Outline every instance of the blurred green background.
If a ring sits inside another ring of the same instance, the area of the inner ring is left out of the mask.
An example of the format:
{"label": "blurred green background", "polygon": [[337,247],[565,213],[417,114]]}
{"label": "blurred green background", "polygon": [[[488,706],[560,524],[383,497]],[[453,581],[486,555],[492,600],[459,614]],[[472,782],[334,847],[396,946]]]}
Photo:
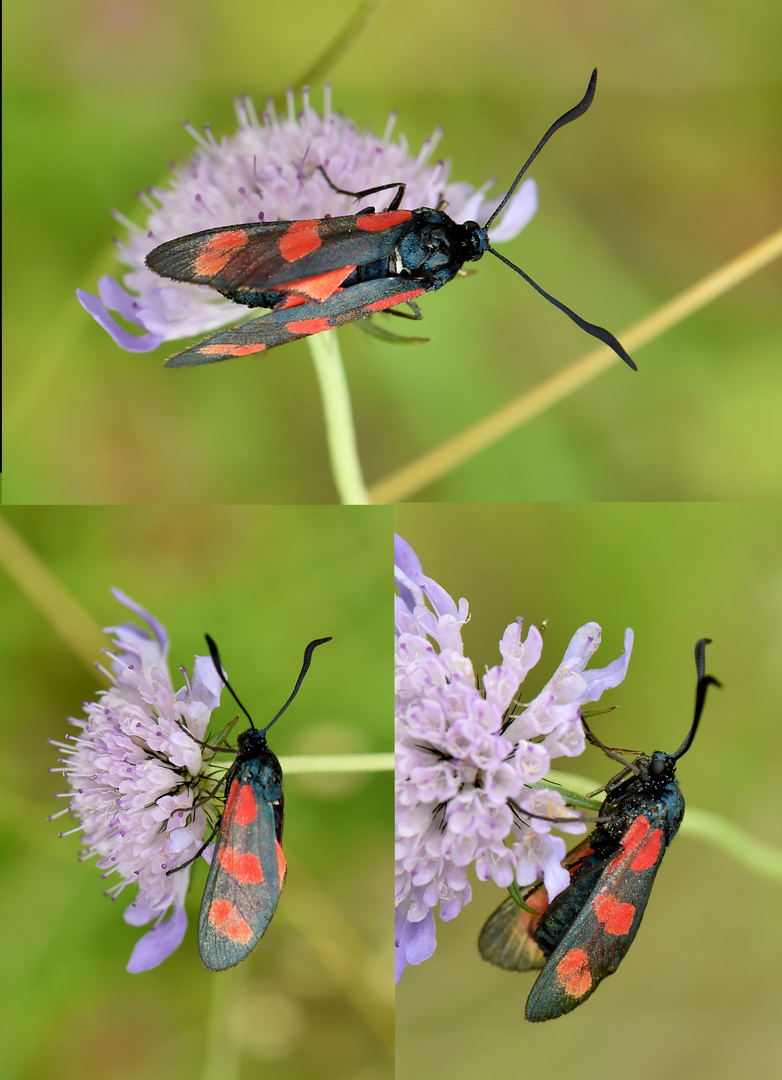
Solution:
{"label": "blurred green background", "polygon": [[[135,192],[166,181],[168,162],[185,159],[194,144],[179,122],[210,123],[217,136],[235,131],[232,97],[249,91],[257,103],[299,80],[356,11],[356,0],[279,4],[152,2],[146,0],[60,4],[50,0],[10,1],[4,8],[6,479],[6,503],[333,502],[318,395],[306,344],[194,371],[162,370],[166,347],[153,354],[124,354],[75,302],[76,286],[92,291],[101,272],[114,273],[112,206],[143,222]],[[438,152],[453,160],[453,177],[479,184],[493,174],[505,188],[546,127],[581,96],[593,64],[601,69],[597,98],[588,116],[557,136],[534,168],[542,202],[537,218],[504,252],[577,311],[617,332],[779,227],[780,5],[774,0],[684,0],[677,3],[559,0],[542,5],[528,0],[451,1],[407,9],[388,3],[330,71],[336,108],[380,134],[393,108],[414,152],[438,124],[446,129]],[[618,367],[421,494],[432,500],[753,498],[778,494],[780,468],[780,268],[771,266],[638,354],[639,375]],[[376,481],[586,353],[593,343],[499,262],[486,258],[471,276],[424,300],[428,345],[402,348],[378,342],[350,326],[341,332],[366,478]]]}
{"label": "blurred green background", "polygon": [[[620,654],[625,626],[635,628],[635,647],[626,681],[600,701],[621,708],[594,721],[596,731],[609,745],[673,752],[691,724],[695,684],[693,645],[700,636],[710,636],[706,668],[724,683],[711,693],[696,741],[677,771],[688,806],[709,809],[780,849],[779,792],[782,781],[782,693],[779,679],[782,650],[782,517],[776,508],[755,505],[404,507],[396,511],[397,530],[415,547],[426,572],[457,598],[467,597],[472,615],[462,634],[477,673],[500,661],[497,644],[506,625],[518,615],[538,625],[548,618],[542,660],[524,683],[523,700],[529,700],[553,673],[574,630],[588,620],[601,623],[604,641],[592,664],[602,666]],[[560,1080],[573,1076],[629,1075],[636,1080],[732,1080],[735,1076],[779,1076],[782,942],[779,883],[749,872],[719,850],[682,832],[665,857],[639,935],[619,971],[572,1015],[540,1025],[524,1022],[524,1003],[535,976],[502,972],[480,960],[476,943],[481,926],[505,894],[490,883],[475,883],[473,901],[449,924],[436,919],[438,947],[431,961],[405,971],[397,989],[397,1075],[407,1080],[470,1080],[477,1076],[539,1076]],[[617,769],[591,747],[572,767],[602,784]]]}
{"label": "blurred green background", "polygon": [[[78,864],[79,836],[58,839],[57,832],[73,827],[67,817],[50,823],[46,817],[64,805],[53,796],[65,789],[48,738],[62,740],[71,728],[65,723],[104,684],[0,567],[3,743],[5,747],[0,923],[3,928],[3,1080],[227,1078],[272,1075],[278,1080],[387,1080],[393,1073],[391,773],[287,776],[285,785],[288,880],[273,924],[250,960],[218,977],[201,967],[194,931],[207,866],[195,868],[188,904],[190,923],[184,945],[157,970],[133,976],[123,970],[140,932],[121,920],[134,889],[112,904],[93,862]],[[290,693],[307,640],[330,633],[334,640],[317,652],[297,700],[273,732],[272,749],[279,755],[391,751],[391,509],[231,507],[214,509],[10,508],[0,516],[0,554],[7,565],[7,525],[11,527],[100,628],[129,618],[107,589],[118,585],[167,625],[171,640],[170,662],[176,687],[183,682],[177,670],[205,652],[204,631],[215,636],[232,683],[258,723],[270,719]],[[237,707],[225,697],[211,730],[235,716]],[[97,634],[94,661],[107,640]],[[217,1052],[219,1063],[210,1070],[208,1054]],[[69,630],[79,623],[66,611]]]}

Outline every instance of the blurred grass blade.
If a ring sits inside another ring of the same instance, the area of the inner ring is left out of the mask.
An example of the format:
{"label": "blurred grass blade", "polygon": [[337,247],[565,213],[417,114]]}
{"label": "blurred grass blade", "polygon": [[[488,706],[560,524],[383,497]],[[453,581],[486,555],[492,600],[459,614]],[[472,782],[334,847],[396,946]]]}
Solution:
{"label": "blurred grass blade", "polygon": [[[373,504],[388,504],[401,501],[442,476],[576,391],[620,360],[607,346],[601,345],[569,367],[422,456],[416,461],[370,487],[369,496]],[[780,229],[618,335],[621,341],[631,354],[750,276],[782,254],[782,229]]]}
{"label": "blurred grass blade", "polygon": [[0,563],[10,577],[89,669],[94,673],[106,641],[101,629],[46,565],[10,525],[5,517],[0,514]]}
{"label": "blurred grass blade", "polygon": [[294,88],[311,85],[322,80],[361,35],[387,4],[388,0],[362,0],[355,12],[332,42],[305,72],[300,75],[293,83]]}
{"label": "blurred grass blade", "polygon": [[770,879],[782,882],[782,851],[761,840],[723,816],[705,809],[694,807],[687,810],[682,827],[682,833],[701,838],[713,844],[745,868]]}

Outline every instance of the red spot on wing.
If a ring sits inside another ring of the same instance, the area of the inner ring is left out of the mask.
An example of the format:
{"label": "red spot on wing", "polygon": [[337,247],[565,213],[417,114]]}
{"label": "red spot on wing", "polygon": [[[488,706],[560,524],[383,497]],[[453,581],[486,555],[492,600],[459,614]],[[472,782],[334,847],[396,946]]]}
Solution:
{"label": "red spot on wing", "polygon": [[253,936],[253,931],[247,922],[240,916],[231,902],[224,899],[214,899],[211,904],[209,910],[209,921],[218,932],[227,937],[232,941],[239,944],[246,944],[250,942]]}
{"label": "red spot on wing", "polygon": [[649,833],[650,827],[649,821],[644,815],[639,815],[622,838],[621,845],[625,853],[631,852],[638,848]]}
{"label": "red spot on wing", "polygon": [[209,913],[210,921],[217,926],[221,926],[229,919],[233,909],[233,904],[226,900],[218,899],[212,902]]}
{"label": "red spot on wing", "polygon": [[631,928],[636,909],[634,904],[618,902],[611,894],[597,896],[593,905],[597,919],[603,926],[605,932],[614,935],[626,935]]}
{"label": "red spot on wing", "polygon": [[534,935],[534,931],[536,930],[541,916],[546,910],[549,904],[547,890],[542,885],[524,897],[524,901],[527,906],[533,908],[537,914],[531,914],[519,908],[518,923],[518,931],[522,934]]}
{"label": "red spot on wing", "polygon": [[662,840],[662,829],[658,828],[652,831],[642,845],[630,865],[630,869],[637,872],[641,872],[652,868],[656,863],[659,857]]}
{"label": "red spot on wing", "polygon": [[193,271],[197,276],[212,277],[221,271],[226,264],[247,242],[247,236],[245,231],[241,229],[219,233],[209,239],[205,244],[194,262]]}
{"label": "red spot on wing", "polygon": [[248,852],[241,853],[228,848],[219,853],[219,861],[221,869],[233,876],[239,883],[258,884],[264,881],[263,870],[259,859],[255,854]]}
{"label": "red spot on wing", "polygon": [[374,302],[365,306],[368,312],[376,312],[416,298],[423,294],[427,290],[419,288]]}
{"label": "red spot on wing", "polygon": [[592,982],[588,955],[584,950],[577,948],[571,948],[557,965],[557,982],[566,993],[574,997],[581,997],[591,988]]}
{"label": "red spot on wing", "polygon": [[204,355],[239,356],[246,355],[265,350],[268,346],[263,343],[254,343],[249,345],[233,345],[229,344],[219,345],[208,345],[196,350]]}
{"label": "red spot on wing", "polygon": [[292,294],[285,297],[284,301],[276,306],[275,310],[281,310],[301,305],[307,302],[306,297]]}
{"label": "red spot on wing", "polygon": [[363,231],[382,231],[407,221],[412,217],[412,212],[408,210],[399,210],[374,214],[364,214],[356,217],[355,226]]}
{"label": "red spot on wing", "polygon": [[524,901],[526,905],[534,910],[534,914],[523,909],[517,907],[512,926],[509,932],[512,937],[522,941],[529,936],[532,940],[533,946],[537,948],[534,935],[541,917],[549,905],[548,892],[542,883],[524,895]]}
{"label": "red spot on wing", "polygon": [[276,841],[277,858],[278,868],[278,881],[281,887],[286,875],[287,866],[285,857],[280,843]]}
{"label": "red spot on wing", "polygon": [[239,789],[234,818],[235,823],[242,826],[250,824],[257,817],[257,802],[251,784],[245,782]]}
{"label": "red spot on wing", "polygon": [[332,322],[327,318],[293,321],[285,324],[287,329],[293,333],[299,335],[312,335],[332,328]]}
{"label": "red spot on wing", "polygon": [[339,287],[345,279],[357,267],[353,265],[339,268],[329,272],[309,277],[296,282],[286,283],[285,290],[295,291],[311,299],[322,301],[331,296]]}
{"label": "red spot on wing", "polygon": [[607,868],[606,873],[610,873],[613,869],[641,846],[650,831],[650,823],[646,817],[639,815],[621,839],[621,848]]}
{"label": "red spot on wing", "polygon": [[279,249],[282,256],[288,263],[299,259],[320,247],[322,241],[316,230],[318,224],[317,220],[294,221],[279,240]]}

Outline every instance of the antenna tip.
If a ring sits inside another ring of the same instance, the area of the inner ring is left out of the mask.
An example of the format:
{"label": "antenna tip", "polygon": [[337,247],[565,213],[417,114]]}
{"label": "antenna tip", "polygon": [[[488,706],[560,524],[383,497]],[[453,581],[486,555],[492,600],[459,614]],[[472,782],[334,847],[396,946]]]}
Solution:
{"label": "antenna tip", "polygon": [[595,67],[592,72],[584,97],[582,100],[582,107],[584,112],[590,107],[594,98],[596,90],[597,74],[597,68]]}

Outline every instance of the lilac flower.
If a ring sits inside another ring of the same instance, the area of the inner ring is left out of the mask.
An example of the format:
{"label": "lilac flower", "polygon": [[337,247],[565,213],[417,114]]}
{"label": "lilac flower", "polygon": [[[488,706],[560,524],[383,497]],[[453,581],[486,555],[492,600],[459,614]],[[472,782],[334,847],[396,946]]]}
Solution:
{"label": "lilac flower", "polygon": [[137,973],[157,966],[182,943],[187,923],[184,904],[190,873],[189,867],[167,877],[166,871],[194,857],[201,846],[207,825],[204,809],[194,806],[203,764],[201,748],[196,740],[204,739],[212,710],[218,706],[222,685],[210,657],[195,657],[192,680],[175,693],[168,667],[168,636],[162,624],[119,590],[112,590],[115,597],[148,624],[152,634],[130,622],[109,628],[115,651],[105,650],[112,662],[111,687],[98,693],[98,701],[85,703],[86,720],[68,718],[82,732],[57,745],[65,752],[63,772],[71,788],[67,812],[78,818],[84,841],[81,858],[95,856],[105,878],[116,873],[120,880],[106,893],[116,899],[127,885],[138,885],[137,897],[125,911],[124,920],[135,927],[155,923],[134,948],[126,970]]}
{"label": "lilac flower", "polygon": [[[123,278],[124,287],[108,275],[99,280],[99,297],[77,290],[81,304],[124,350],[143,352],[156,348],[160,343],[210,331],[237,320],[247,310],[223,298],[208,287],[164,280],[145,267],[145,256],[164,241],[206,229],[261,220],[297,220],[351,214],[382,199],[382,194],[356,200],[332,190],[316,166],[324,166],[334,186],[354,191],[398,181],[406,183],[405,208],[435,207],[444,199],[455,221],[486,220],[502,197],[485,198],[490,181],[477,190],[465,183],[448,181],[450,166],[448,162],[427,163],[440,138],[439,130],[426,140],[417,156],[409,153],[405,136],[392,140],[395,117],[392,113],[382,138],[359,132],[351,120],[331,111],[330,88],[326,85],[322,118],[310,105],[308,88],[302,90],[303,108],[296,114],[293,91],[288,94],[288,117],[278,118],[270,102],[259,122],[249,97],[236,100],[238,131],[218,141],[207,127],[205,137],[190,125],[185,126],[198,144],[189,163],[175,169],[169,190],[152,189],[142,197],[149,214],[144,229],[115,214],[130,234],[126,243],[117,242],[119,257],[129,267]],[[529,179],[519,188],[490,234],[493,243],[513,239],[533,215],[537,206],[535,183]],[[133,335],[113,318],[113,310],[145,333]]]}
{"label": "lilac flower", "polygon": [[464,654],[460,630],[469,617],[466,599],[457,604],[434,580],[425,576],[415,552],[401,537],[395,537],[396,612],[396,829],[397,979],[407,963],[418,963],[432,955],[436,945],[432,912],[439,902],[440,918],[451,920],[472,897],[466,869],[472,864],[479,880],[493,879],[498,886],[526,885],[543,878],[550,899],[563,890],[570,880],[560,864],[566,852],[563,839],[550,835],[552,823],[544,818],[565,818],[556,827],[565,833],[585,830],[559,792],[529,786],[545,777],[555,757],[580,755],[585,745],[580,706],[598,700],[605,689],[617,686],[625,678],[633,640],[632,630],[625,630],[623,655],[603,669],[585,669],[601,641],[601,627],[591,622],[577,630],[558,669],[540,693],[502,729],[508,712],[528,671],[541,659],[542,637],[533,625],[522,641],[522,619],[508,625],[499,643],[502,662],[482,676],[483,691],[477,688],[472,662]]}

